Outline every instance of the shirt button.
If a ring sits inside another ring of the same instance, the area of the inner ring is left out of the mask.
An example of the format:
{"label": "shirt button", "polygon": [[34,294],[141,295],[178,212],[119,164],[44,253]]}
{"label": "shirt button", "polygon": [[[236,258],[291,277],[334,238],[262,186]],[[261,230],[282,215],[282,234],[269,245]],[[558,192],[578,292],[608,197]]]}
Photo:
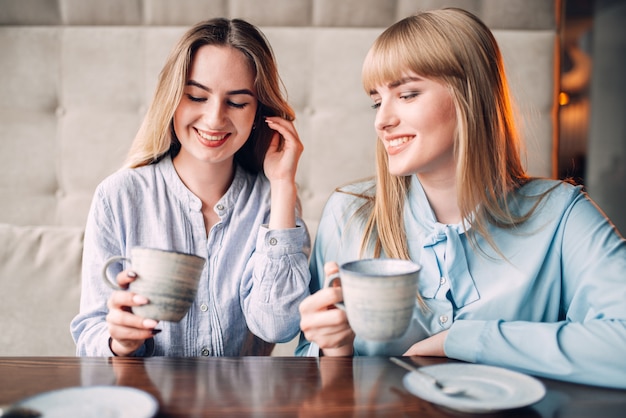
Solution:
{"label": "shirt button", "polygon": [[441,277],[440,280],[440,285],[441,285],[445,284],[446,280],[446,278],[445,277]]}
{"label": "shirt button", "polygon": [[220,211],[224,210],[224,206],[221,204],[219,204],[216,206],[219,211]]}
{"label": "shirt button", "polygon": [[202,347],[201,354],[203,356],[209,356],[210,353],[209,352],[208,348],[204,347],[203,349]]}
{"label": "shirt button", "polygon": [[202,304],[200,307],[200,308],[202,312],[206,312],[208,310],[208,306],[206,304]]}
{"label": "shirt button", "polygon": [[445,324],[448,320],[449,319],[447,315],[441,315],[439,318],[440,323]]}
{"label": "shirt button", "polygon": [[269,240],[269,244],[273,246],[277,245],[278,241],[276,238],[272,238]]}

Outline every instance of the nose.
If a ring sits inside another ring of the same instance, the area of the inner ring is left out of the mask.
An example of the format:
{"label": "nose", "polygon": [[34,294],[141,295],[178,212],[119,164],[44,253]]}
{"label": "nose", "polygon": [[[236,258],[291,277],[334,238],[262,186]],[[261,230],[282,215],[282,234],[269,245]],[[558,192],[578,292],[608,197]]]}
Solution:
{"label": "nose", "polygon": [[210,128],[215,129],[221,128],[223,126],[226,115],[226,110],[224,104],[217,100],[207,100],[204,107],[203,112],[203,118],[205,122]]}
{"label": "nose", "polygon": [[399,119],[396,114],[391,104],[382,102],[379,106],[376,113],[375,122],[375,129],[381,131],[388,129],[395,126],[399,123]]}

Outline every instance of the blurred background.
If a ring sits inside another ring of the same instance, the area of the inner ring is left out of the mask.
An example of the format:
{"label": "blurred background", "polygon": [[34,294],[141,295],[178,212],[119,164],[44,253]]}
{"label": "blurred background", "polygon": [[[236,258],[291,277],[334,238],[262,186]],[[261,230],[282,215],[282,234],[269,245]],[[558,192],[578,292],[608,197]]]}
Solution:
{"label": "blurred background", "polygon": [[559,119],[558,177],[571,177],[584,184],[590,195],[613,221],[622,233],[626,231],[626,0],[564,0],[564,17],[561,32],[562,47]]}

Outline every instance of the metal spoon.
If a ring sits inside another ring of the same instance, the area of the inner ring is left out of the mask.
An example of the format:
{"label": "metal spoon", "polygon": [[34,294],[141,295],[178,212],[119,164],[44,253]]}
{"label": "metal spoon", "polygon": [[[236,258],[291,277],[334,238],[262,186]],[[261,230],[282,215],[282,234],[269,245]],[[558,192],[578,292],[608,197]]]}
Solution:
{"label": "metal spoon", "polygon": [[428,380],[444,394],[450,396],[456,396],[467,395],[465,389],[456,386],[450,385],[445,385],[431,375],[421,370],[417,367],[404,361],[394,357],[390,357],[390,360],[394,363],[410,371],[418,374],[424,377]]}
{"label": "metal spoon", "polygon": [[35,418],[43,416],[39,411],[29,408],[12,405],[0,405],[0,418]]}

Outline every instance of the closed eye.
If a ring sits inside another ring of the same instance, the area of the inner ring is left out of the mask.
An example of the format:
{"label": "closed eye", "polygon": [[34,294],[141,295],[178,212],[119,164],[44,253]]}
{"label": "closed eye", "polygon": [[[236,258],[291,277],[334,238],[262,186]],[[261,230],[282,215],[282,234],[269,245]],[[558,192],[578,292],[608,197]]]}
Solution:
{"label": "closed eye", "polygon": [[242,109],[246,107],[250,103],[236,103],[231,101],[227,101],[228,105],[234,108],[238,109]]}
{"label": "closed eye", "polygon": [[205,98],[197,97],[190,94],[187,94],[187,97],[193,102],[204,102],[208,99]]}

